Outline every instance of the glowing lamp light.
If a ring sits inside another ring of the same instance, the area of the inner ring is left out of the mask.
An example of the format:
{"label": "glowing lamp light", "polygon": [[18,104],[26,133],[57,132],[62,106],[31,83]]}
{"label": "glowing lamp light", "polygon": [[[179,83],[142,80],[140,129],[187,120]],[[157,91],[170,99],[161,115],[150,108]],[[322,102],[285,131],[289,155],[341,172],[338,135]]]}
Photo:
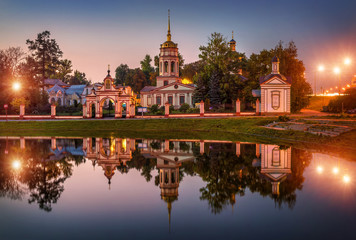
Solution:
{"label": "glowing lamp light", "polygon": [[317,167],[317,171],[320,175],[323,171],[323,167],[319,166]]}
{"label": "glowing lamp light", "polygon": [[335,88],[336,89],[338,89],[337,85]]}
{"label": "glowing lamp light", "polygon": [[319,65],[318,67],[318,71],[323,72],[325,69],[326,68],[322,65]]}
{"label": "glowing lamp light", "polygon": [[351,179],[350,178],[348,175],[344,175],[343,178],[343,182],[348,183],[349,183]]}
{"label": "glowing lamp light", "polygon": [[16,82],[13,84],[13,89],[16,91],[20,90],[21,86],[20,83]]}
{"label": "glowing lamp light", "polygon": [[334,88],[330,88],[331,92],[333,89]]}
{"label": "glowing lamp light", "polygon": [[340,72],[340,68],[339,67],[335,67],[333,71],[334,71],[335,74],[339,74]]}
{"label": "glowing lamp light", "polygon": [[351,63],[351,59],[350,58],[346,58],[344,61],[345,66],[346,65],[350,65]]}
{"label": "glowing lamp light", "polygon": [[343,91],[345,91],[345,88],[342,88]]}
{"label": "glowing lamp light", "polygon": [[21,166],[21,162],[18,160],[16,160],[12,162],[12,168],[16,170],[18,170]]}
{"label": "glowing lamp light", "polygon": [[339,173],[339,169],[336,167],[335,166],[332,170],[332,171],[335,175]]}
{"label": "glowing lamp light", "polygon": [[347,88],[350,88],[350,86],[351,85],[347,84]]}

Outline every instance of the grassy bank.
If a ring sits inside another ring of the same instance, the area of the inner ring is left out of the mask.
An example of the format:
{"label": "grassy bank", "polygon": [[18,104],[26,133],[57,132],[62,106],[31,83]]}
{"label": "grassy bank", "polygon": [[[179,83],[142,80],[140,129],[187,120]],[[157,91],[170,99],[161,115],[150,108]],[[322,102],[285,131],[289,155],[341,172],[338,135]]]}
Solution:
{"label": "grassy bank", "polygon": [[277,121],[277,117],[241,117],[239,118],[205,119],[147,119],[125,120],[76,120],[54,121],[22,121],[0,122],[0,135],[25,136],[82,136],[80,137],[91,136],[104,137],[111,136],[126,137],[149,138],[175,138],[198,139],[245,141],[253,139],[257,139],[261,141],[284,143],[294,143],[296,142],[310,144],[326,144],[341,147],[355,147],[355,130],[334,138],[318,136],[308,133],[297,131],[283,131],[263,128],[263,126],[273,121]]}

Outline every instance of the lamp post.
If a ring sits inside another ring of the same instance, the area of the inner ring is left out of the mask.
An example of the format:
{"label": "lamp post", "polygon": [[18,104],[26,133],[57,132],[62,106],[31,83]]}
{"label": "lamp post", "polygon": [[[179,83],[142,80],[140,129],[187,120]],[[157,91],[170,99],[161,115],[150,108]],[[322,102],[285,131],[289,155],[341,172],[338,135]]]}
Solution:
{"label": "lamp post", "polygon": [[340,94],[341,82],[340,69],[339,67],[335,67],[334,69],[334,73],[338,76],[338,80],[339,84],[338,90],[339,96]]}
{"label": "lamp post", "polygon": [[317,94],[317,89],[316,85],[317,79],[317,73],[319,72],[323,72],[325,68],[323,65],[319,65],[317,70],[319,71],[315,71],[314,87],[315,91],[314,92],[314,96],[318,95]]}

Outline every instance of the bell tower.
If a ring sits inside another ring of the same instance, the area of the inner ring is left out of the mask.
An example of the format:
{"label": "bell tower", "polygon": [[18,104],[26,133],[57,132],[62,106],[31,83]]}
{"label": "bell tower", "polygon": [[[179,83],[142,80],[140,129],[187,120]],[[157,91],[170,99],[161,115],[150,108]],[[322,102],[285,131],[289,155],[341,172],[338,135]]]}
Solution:
{"label": "bell tower", "polygon": [[177,45],[179,45],[175,43],[171,40],[170,17],[170,10],[168,10],[168,24],[167,39],[163,44],[162,43],[160,48],[159,63],[159,75],[157,78],[157,87],[159,87],[167,85],[176,82],[180,82],[181,80],[179,77],[179,64],[178,49]]}
{"label": "bell tower", "polygon": [[231,51],[236,51],[236,41],[234,39],[234,33],[232,30],[232,38],[229,42],[229,44]]}

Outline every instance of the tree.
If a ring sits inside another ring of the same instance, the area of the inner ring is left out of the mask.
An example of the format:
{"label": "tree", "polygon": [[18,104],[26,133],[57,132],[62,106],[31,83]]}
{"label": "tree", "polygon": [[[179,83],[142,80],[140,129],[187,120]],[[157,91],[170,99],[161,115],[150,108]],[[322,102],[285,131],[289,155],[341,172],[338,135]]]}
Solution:
{"label": "tree", "polygon": [[91,81],[88,81],[86,77],[86,74],[77,70],[75,70],[74,73],[74,75],[70,77],[69,81],[68,82],[69,84],[74,85],[78,85],[82,84],[84,85],[91,84]]}
{"label": "tree", "polygon": [[56,73],[49,77],[51,78],[58,79],[59,79],[66,83],[69,83],[71,76],[69,75],[73,72],[72,67],[72,63],[70,60],[66,59],[63,60],[60,60],[59,63],[56,68],[55,72]]}
{"label": "tree", "polygon": [[146,84],[146,77],[144,73],[141,69],[137,68],[134,71],[134,73],[132,79],[132,84],[130,84],[134,92],[139,92]]}
{"label": "tree", "polygon": [[119,64],[121,65],[117,67],[115,71],[115,84],[117,85],[121,84],[122,86],[126,81],[127,83],[127,79],[129,72],[129,68],[127,64]]}
{"label": "tree", "polygon": [[50,36],[51,35],[49,31],[44,31],[38,34],[36,40],[27,40],[26,43],[30,51],[31,55],[34,59],[36,64],[37,76],[40,80],[41,84],[43,84],[45,79],[56,73],[55,72],[56,68],[60,63],[60,59],[64,53],[60,49],[55,39],[51,39]]}
{"label": "tree", "polygon": [[149,83],[150,82],[149,78],[150,80],[150,73],[153,72],[154,72],[154,68],[151,66],[152,58],[151,59],[150,55],[146,54],[144,58],[140,63],[141,65],[141,69],[145,75],[146,77],[146,83]]}

